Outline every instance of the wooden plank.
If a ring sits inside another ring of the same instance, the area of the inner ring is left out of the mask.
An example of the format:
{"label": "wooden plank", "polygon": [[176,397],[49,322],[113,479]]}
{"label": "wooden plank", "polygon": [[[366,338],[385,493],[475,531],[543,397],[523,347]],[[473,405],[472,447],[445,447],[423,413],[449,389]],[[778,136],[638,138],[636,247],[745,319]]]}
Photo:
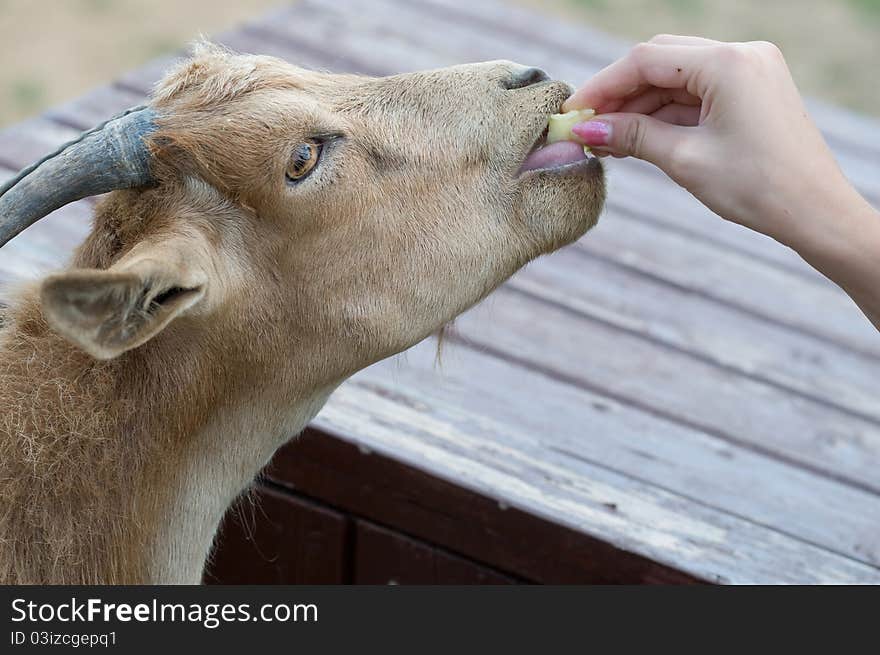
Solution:
{"label": "wooden plank", "polygon": [[[86,199],[59,209],[26,230],[3,248],[4,255],[0,260],[0,279],[9,280],[34,278],[61,267],[67,262],[72,251],[84,238],[90,229],[92,210],[95,199]],[[36,118],[0,131],[0,161],[7,171],[19,169],[44,156],[62,144],[76,137],[80,130],[64,126],[45,118]]]}
{"label": "wooden plank", "polygon": [[471,3],[460,0],[418,0],[414,3],[400,2],[417,8],[425,21],[429,20],[437,24],[466,24],[478,32],[497,35],[510,43],[529,42],[542,49],[558,52],[561,58],[583,63],[591,68],[604,66],[625,54],[631,46],[627,41],[591,28],[582,22],[571,22],[556,18],[544,12],[518,6],[516,2],[491,2]]}
{"label": "wooden plank", "polygon": [[94,89],[79,97],[48,110],[44,115],[48,119],[60,124],[79,130],[86,130],[131,107],[142,104],[147,100],[145,95],[114,86],[104,86]]}
{"label": "wooden plank", "polygon": [[42,117],[38,117],[0,130],[0,165],[11,170],[17,170],[37,160],[56,149],[64,143],[78,136],[81,131],[64,126]]}
{"label": "wooden plank", "polygon": [[876,330],[846,295],[839,290],[811,284],[775,268],[764,266],[752,259],[719,247],[704,243],[695,244],[685,236],[610,212],[590,234],[578,242],[577,246],[597,257],[616,262],[649,278],[662,281],[689,293],[704,297],[707,301],[720,302],[735,310],[730,319],[735,321],[741,313],[772,322],[807,335],[846,347],[864,356],[880,358],[880,344]]}
{"label": "wooden plank", "polygon": [[11,277],[21,279],[34,279],[47,273],[64,267],[69,260],[73,250],[85,237],[89,231],[92,212],[92,204],[82,201],[57,210],[26,230],[21,234],[3,247],[3,255],[0,259],[0,271]]}
{"label": "wooden plank", "polygon": [[[433,3],[413,3],[402,1],[376,0],[370,3],[370,12],[356,12],[357,0],[341,0],[338,4],[315,0],[304,0],[290,8],[290,18],[264,26],[270,30],[281,30],[295,37],[295,43],[304,35],[297,25],[305,19],[309,31],[317,30],[321,37],[334,33],[344,53],[363,52],[364,44],[372,43],[371,60],[382,63],[386,73],[418,70],[467,62],[500,59],[510,59],[533,65],[553,65],[552,75],[566,79],[558,67],[566,64],[562,60],[575,52],[567,50],[566,41],[556,40],[550,45],[533,30],[528,38],[520,38],[518,33],[510,30],[506,18],[497,18],[489,24],[473,20],[469,11],[463,18],[442,8],[435,11]],[[576,79],[599,68],[597,60],[579,53]],[[361,21],[356,33],[349,32],[353,19]]]}
{"label": "wooden plank", "polygon": [[723,305],[709,302],[685,289],[665,284],[577,248],[566,248],[552,256],[539,259],[514,277],[506,286],[534,295],[614,328],[688,354],[721,368],[780,388],[873,421],[880,419],[880,402],[877,398],[876,387],[880,365],[847,349],[741,312],[732,321],[729,309]]}
{"label": "wooden plank", "polygon": [[[692,422],[715,434],[749,444],[762,451],[770,449],[782,456],[824,470],[828,475],[857,477],[861,486],[875,489],[876,455],[880,452],[876,425],[836,420],[834,412],[826,413],[819,407],[806,407],[782,393],[762,390],[760,386],[742,385],[722,373],[696,372],[673,355],[633,345],[612,329],[603,337],[604,328],[577,323],[562,313],[547,310],[539,305],[523,309],[517,320],[517,308],[501,300],[505,293],[500,291],[476,317],[466,316],[457,323],[471,340],[501,354],[513,353],[541,370],[548,369],[560,377],[603,390],[622,400],[681,421]],[[564,296],[568,291],[562,286],[557,292]],[[751,502],[764,503],[761,499],[751,498]],[[817,518],[815,529],[822,529]]]}
{"label": "wooden plank", "polygon": [[[348,511],[403,529],[425,540],[512,572],[524,578],[546,583],[692,583],[694,578],[566,527],[533,516],[528,513],[401,463],[396,459],[310,429],[281,449],[268,469],[269,475],[278,482],[323,498]],[[614,511],[610,505],[604,510]]]}
{"label": "wooden plank", "polygon": [[349,522],[345,516],[306,500],[276,490],[259,486],[250,497],[239,499],[228,511],[221,525],[216,546],[209,559],[204,579],[207,584],[341,584],[347,582],[349,553],[347,549]]}
{"label": "wooden plank", "polygon": [[364,520],[355,520],[356,539],[356,551],[354,559],[354,583],[359,584],[385,585],[390,584],[515,584],[515,579],[487,567],[449,553],[423,542]]}
{"label": "wooden plank", "polygon": [[[3,247],[3,254],[0,258],[0,286],[7,286],[23,281],[35,279],[50,271],[60,269],[69,258],[73,249],[85,236],[89,229],[92,211],[90,202],[83,201],[69,205],[51,214],[38,223],[24,231],[21,235]],[[13,173],[7,169],[0,169],[2,176],[7,177]]]}
{"label": "wooden plank", "polygon": [[631,158],[606,160],[605,167],[609,196],[605,204],[615,215],[622,214],[632,218],[684,236],[694,245],[704,242],[731,252],[757,259],[763,264],[780,268],[816,284],[836,289],[838,288],[802,260],[798,254],[771,238],[730,222],[722,220],[685,190],[674,183],[649,164]]}
{"label": "wooden plank", "polygon": [[[776,409],[784,416],[774,421],[771,402],[744,413],[748,404],[718,401],[695,387],[716,388],[719,395],[730,394],[731,382],[700,375],[663,357],[642,356],[643,366],[620,375],[637,378],[643,368],[656,387],[671,386],[670,392],[645,390],[647,400],[603,389],[644,388],[632,380],[594,382],[607,365],[594,355],[607,346],[600,330],[560,325],[551,308],[541,313],[523,304],[521,315],[539,326],[518,337],[512,335],[524,324],[511,324],[502,293],[482,320],[474,316],[486,354],[451,347],[446,354],[442,372],[436,371],[432,344],[424,344],[407,352],[405,366],[386,361],[358,375],[354,380],[376,392],[392,395],[398,404],[412,402],[432,420],[436,402],[446,418],[476,443],[485,438],[484,425],[491,425],[511,441],[504,448],[521,449],[523,457],[544,458],[551,452],[604,467],[667,491],[880,568],[880,533],[876,528],[876,517],[880,517],[880,496],[874,492],[856,488],[766,455],[781,439],[772,432],[788,433],[790,419],[784,406]],[[519,345],[521,361],[528,365],[537,350],[544,354],[538,365],[526,371],[499,358],[495,345]],[[678,396],[691,394],[690,411],[702,418],[702,403],[711,406],[704,412],[718,429],[682,421],[674,413],[677,406],[689,404]],[[808,437],[812,428],[808,424],[802,437],[803,451],[832,450],[826,443]],[[818,414],[819,434],[838,434],[833,420]],[[622,342],[609,351],[614,355],[639,346]],[[871,443],[878,444],[880,430],[859,434]],[[695,380],[693,387],[682,390],[674,383],[678,378]],[[649,369],[669,365],[672,374],[664,377]],[[840,438],[836,448],[858,450],[858,446]],[[523,442],[510,435],[517,430],[534,436]],[[504,328],[488,329],[489,316]],[[547,333],[552,334],[554,348],[545,348]],[[672,397],[668,407],[662,407],[662,397]],[[737,411],[747,416],[744,420],[734,416]],[[783,396],[780,404],[792,403]]]}

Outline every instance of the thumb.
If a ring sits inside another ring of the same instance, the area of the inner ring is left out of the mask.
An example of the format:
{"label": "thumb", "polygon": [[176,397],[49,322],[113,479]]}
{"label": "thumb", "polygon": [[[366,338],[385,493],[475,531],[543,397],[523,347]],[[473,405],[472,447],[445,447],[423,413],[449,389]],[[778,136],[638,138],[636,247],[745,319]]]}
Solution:
{"label": "thumb", "polygon": [[587,122],[575,125],[571,131],[585,145],[617,154],[630,156],[650,162],[664,170],[675,148],[687,135],[687,128],[664,122],[647,115],[634,113],[613,113],[599,116]]}

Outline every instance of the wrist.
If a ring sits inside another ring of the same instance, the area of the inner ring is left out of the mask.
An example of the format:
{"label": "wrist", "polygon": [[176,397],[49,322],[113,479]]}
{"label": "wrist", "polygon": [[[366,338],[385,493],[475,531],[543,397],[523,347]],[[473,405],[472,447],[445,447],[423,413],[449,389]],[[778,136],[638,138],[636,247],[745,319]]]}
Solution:
{"label": "wrist", "polygon": [[787,244],[800,254],[803,259],[852,295],[857,295],[876,286],[880,280],[880,213],[847,184],[849,192],[832,198],[821,207],[805,211],[799,218],[801,228],[788,236]]}

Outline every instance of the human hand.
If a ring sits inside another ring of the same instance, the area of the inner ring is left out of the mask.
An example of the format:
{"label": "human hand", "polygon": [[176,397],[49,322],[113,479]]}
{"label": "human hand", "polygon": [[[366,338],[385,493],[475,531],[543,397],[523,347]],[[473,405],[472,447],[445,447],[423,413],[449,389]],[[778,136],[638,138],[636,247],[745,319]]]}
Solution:
{"label": "human hand", "polygon": [[633,48],[627,55],[598,73],[565,102],[564,111],[592,107],[599,114],[595,120],[575,126],[573,132],[597,153],[636,157],[654,163],[720,216],[771,236],[795,248],[823,248],[841,215],[864,212],[866,204],[845,178],[819,132],[811,120],[779,49],[767,42],[725,43],[694,37],[661,35]]}

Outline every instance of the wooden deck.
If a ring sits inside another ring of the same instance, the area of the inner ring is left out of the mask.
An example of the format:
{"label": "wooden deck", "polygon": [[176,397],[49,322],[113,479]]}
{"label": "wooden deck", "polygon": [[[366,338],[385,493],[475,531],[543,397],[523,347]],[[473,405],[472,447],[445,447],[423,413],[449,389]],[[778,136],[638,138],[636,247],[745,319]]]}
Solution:
{"label": "wooden deck", "polygon": [[[443,566],[455,568],[458,556],[491,565],[484,581],[506,578],[551,582],[664,580],[736,583],[880,583],[880,337],[847,297],[788,250],[768,239],[718,219],[657,171],[634,160],[609,162],[609,203],[598,227],[578,243],[530,265],[480,306],[462,317],[438,368],[431,340],[363,372],[339,389],[302,441],[284,448],[267,475],[267,498],[287,487],[303,490],[330,515],[357,513],[358,543],[382,551],[388,525],[443,549]],[[217,38],[234,49],[276,55],[303,66],[379,75],[503,57],[544,68],[556,77],[577,83],[625,51],[626,43],[495,0],[480,3],[461,0],[305,0]],[[5,177],[74,135],[143,98],[169,62],[159,59],[112,84],[0,133],[0,172]],[[90,200],[67,206],[0,250],[0,281],[20,280],[59,266],[88,228]],[[813,101],[810,107],[851,181],[880,207],[880,123]],[[311,556],[315,567],[332,566],[332,548]],[[383,581],[364,573],[359,581]]]}

